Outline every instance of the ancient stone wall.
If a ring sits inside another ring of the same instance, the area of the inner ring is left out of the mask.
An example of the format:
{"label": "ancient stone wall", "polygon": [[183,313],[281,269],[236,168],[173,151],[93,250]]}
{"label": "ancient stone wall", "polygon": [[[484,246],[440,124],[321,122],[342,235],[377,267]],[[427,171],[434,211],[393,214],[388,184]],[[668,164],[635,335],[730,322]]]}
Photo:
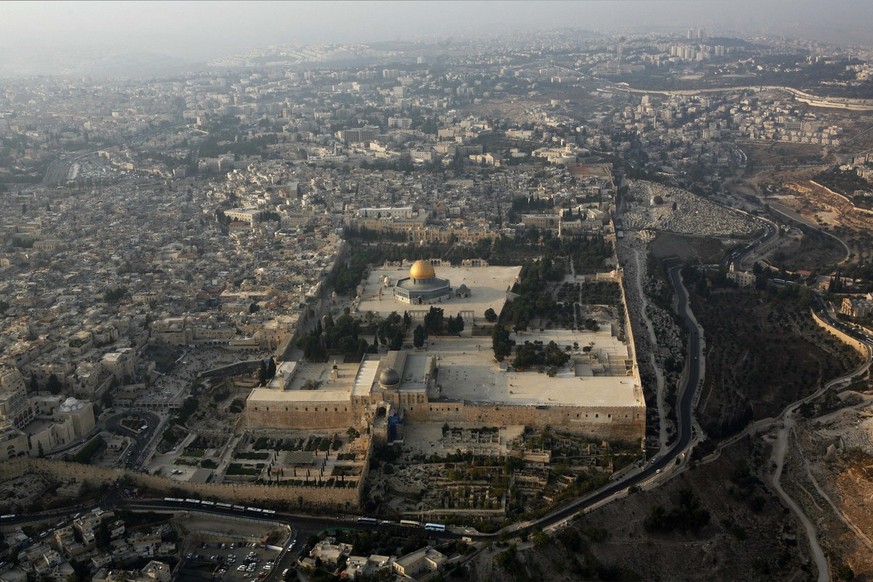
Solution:
{"label": "ancient stone wall", "polygon": [[868,351],[869,349],[866,344],[852,337],[835,327],[831,326],[828,322],[824,320],[816,313],[812,311],[813,318],[819,326],[834,336],[841,341],[847,344],[856,350],[865,359],[868,355]]}
{"label": "ancient stone wall", "polygon": [[632,375],[639,385],[642,385],[639,372],[638,354],[637,353],[635,339],[631,323],[628,299],[622,276],[617,276],[616,281],[620,287],[622,302],[623,320],[625,335],[625,341],[629,348],[629,355],[633,362],[633,371]]}
{"label": "ancient stone wall", "polygon": [[315,509],[348,511],[360,508],[362,491],[360,487],[341,488],[336,487],[271,486],[255,484],[236,484],[214,483],[200,484],[174,481],[164,477],[120,469],[106,469],[81,464],[30,458],[19,458],[0,464],[0,478],[11,478],[27,473],[37,473],[46,475],[57,480],[77,479],[106,486],[126,477],[136,486],[140,486],[166,493],[172,489],[184,490],[186,495],[206,497],[227,502],[252,505],[264,504],[271,506],[277,503],[285,503],[289,509],[301,508],[311,511]]}
{"label": "ancient stone wall", "polygon": [[463,422],[476,423],[485,426],[523,425],[541,427],[547,425],[564,428],[594,438],[619,441],[637,444],[645,435],[646,414],[644,406],[634,407],[618,407],[530,406],[507,405],[498,403],[469,405],[462,402],[433,402],[428,404],[427,419],[420,418],[426,413],[418,414],[418,409],[412,413],[412,420],[424,420],[432,422]]}
{"label": "ancient stone wall", "polygon": [[268,429],[314,429],[347,428],[354,425],[356,416],[350,401],[324,402],[315,403],[305,402],[283,402],[279,401],[271,402],[260,401],[256,404],[249,403],[245,411],[246,427],[251,430]]}

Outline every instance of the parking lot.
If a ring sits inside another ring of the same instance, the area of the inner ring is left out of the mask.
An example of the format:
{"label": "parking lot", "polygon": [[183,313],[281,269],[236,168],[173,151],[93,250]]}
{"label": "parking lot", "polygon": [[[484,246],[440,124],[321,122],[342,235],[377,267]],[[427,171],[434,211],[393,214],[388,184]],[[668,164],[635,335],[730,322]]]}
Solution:
{"label": "parking lot", "polygon": [[267,578],[273,570],[273,561],[279,557],[281,548],[295,535],[287,524],[234,517],[211,515],[196,512],[188,514],[185,519],[177,522],[181,534],[186,541],[181,550],[182,562],[177,580],[255,580]]}
{"label": "parking lot", "polygon": [[272,550],[262,546],[256,542],[195,542],[191,544],[182,567],[183,573],[187,573],[191,577],[204,574],[211,575],[213,580],[233,581],[238,580],[256,580],[266,578],[272,571],[274,563],[279,554],[279,550]]}

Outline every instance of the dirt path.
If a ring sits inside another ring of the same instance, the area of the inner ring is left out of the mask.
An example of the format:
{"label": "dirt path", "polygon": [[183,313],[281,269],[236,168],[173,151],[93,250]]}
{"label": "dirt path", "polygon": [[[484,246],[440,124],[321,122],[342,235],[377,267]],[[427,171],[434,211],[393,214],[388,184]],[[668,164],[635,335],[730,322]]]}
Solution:
{"label": "dirt path", "polygon": [[776,466],[769,479],[773,488],[786,504],[795,514],[801,522],[807,534],[812,554],[817,566],[819,582],[829,582],[831,578],[827,559],[819,542],[816,528],[800,507],[784,490],[781,485],[781,478],[785,457],[788,447],[790,436],[794,426],[793,415],[793,408],[785,413],[782,424],[776,432],[776,438],[771,455],[771,462]]}
{"label": "dirt path", "polygon": [[[649,352],[649,358],[656,377],[657,387],[657,403],[659,423],[659,443],[662,450],[667,448],[667,421],[665,395],[665,382],[662,370],[658,367],[655,359],[654,352]],[[648,301],[642,287],[642,264],[639,249],[632,249],[635,266],[634,284],[641,300],[641,315],[648,334],[649,341],[651,346],[657,346],[657,339],[654,330],[654,326],[647,313]]]}
{"label": "dirt path", "polygon": [[819,484],[812,473],[808,460],[800,451],[804,464],[806,473],[819,495],[824,499],[831,508],[836,516],[848,527],[871,552],[873,552],[873,541],[843,512],[835,504]]}

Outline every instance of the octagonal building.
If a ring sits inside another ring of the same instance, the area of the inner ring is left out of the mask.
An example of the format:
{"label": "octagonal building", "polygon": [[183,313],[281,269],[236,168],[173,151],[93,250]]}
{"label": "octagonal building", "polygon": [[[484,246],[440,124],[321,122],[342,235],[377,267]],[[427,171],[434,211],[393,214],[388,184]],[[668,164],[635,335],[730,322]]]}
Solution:
{"label": "octagonal building", "polygon": [[437,278],[433,265],[427,260],[417,260],[411,266],[408,277],[400,279],[394,287],[394,297],[401,302],[414,305],[420,305],[440,302],[451,297],[452,291],[449,280]]}

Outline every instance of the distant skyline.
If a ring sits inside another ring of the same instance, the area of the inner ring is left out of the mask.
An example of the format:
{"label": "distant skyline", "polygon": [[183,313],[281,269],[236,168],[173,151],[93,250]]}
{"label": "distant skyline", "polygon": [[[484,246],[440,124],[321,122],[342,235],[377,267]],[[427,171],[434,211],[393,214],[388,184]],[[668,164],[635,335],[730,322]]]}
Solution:
{"label": "distant skyline", "polygon": [[183,62],[197,62],[272,45],[370,42],[389,40],[439,39],[455,35],[500,35],[560,28],[583,28],[607,32],[678,31],[690,26],[706,28],[708,32],[726,31],[751,34],[771,33],[836,43],[873,45],[873,0],[587,0],[571,2],[194,2],[0,2],[0,47],[14,59],[42,59],[71,50],[101,50],[105,56],[145,53],[170,57]]}

